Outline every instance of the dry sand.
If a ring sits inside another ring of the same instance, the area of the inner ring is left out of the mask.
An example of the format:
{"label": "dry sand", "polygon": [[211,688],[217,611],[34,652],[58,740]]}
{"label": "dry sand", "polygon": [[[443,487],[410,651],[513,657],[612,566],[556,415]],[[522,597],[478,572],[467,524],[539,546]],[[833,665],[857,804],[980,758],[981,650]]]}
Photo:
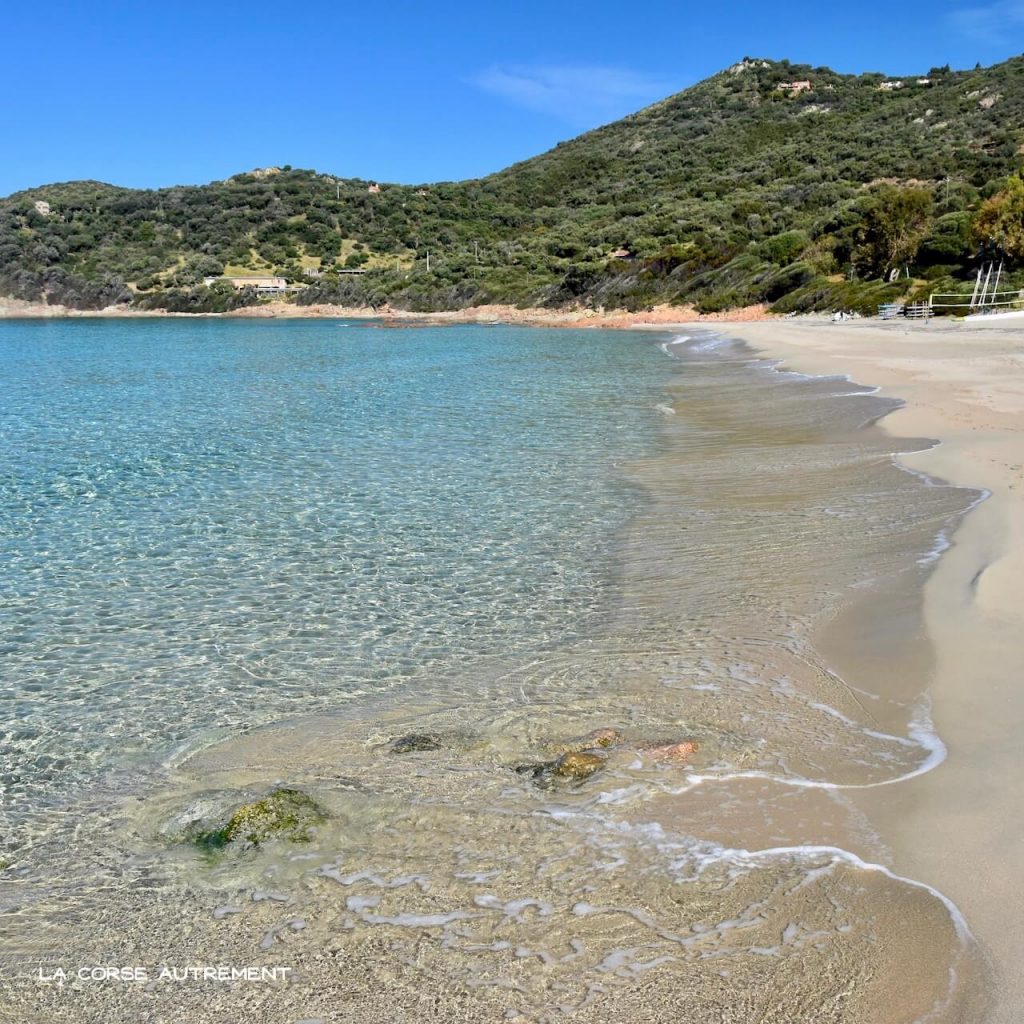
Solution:
{"label": "dry sand", "polygon": [[934,771],[896,786],[864,791],[858,800],[892,850],[894,870],[937,887],[957,903],[992,960],[999,986],[993,1022],[1017,1024],[1024,1014],[1024,923],[1019,908],[1021,880],[1024,876],[1024,824],[1021,770],[1024,756],[1024,321],[992,321],[986,324],[880,324],[876,322],[779,321],[728,325],[728,332],[796,371],[814,374],[843,374],[908,403],[884,422],[893,435],[940,438],[940,447],[902,459],[905,465],[957,484],[988,489],[992,494],[966,517],[925,589],[925,620],[937,657],[930,688],[935,725],[948,747],[948,759]]}

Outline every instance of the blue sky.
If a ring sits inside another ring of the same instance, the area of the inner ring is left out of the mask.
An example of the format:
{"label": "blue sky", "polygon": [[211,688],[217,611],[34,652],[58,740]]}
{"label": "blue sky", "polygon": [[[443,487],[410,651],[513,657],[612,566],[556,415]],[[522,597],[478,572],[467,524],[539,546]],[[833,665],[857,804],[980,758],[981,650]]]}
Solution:
{"label": "blue sky", "polygon": [[136,187],[205,182],[258,166],[290,164],[340,175],[410,183],[481,176],[684,88],[747,55],[829,65],[841,71],[920,72],[945,63],[961,68],[1003,60],[1024,48],[1024,0],[910,0],[837,5],[803,0],[769,3],[596,0],[515,0],[511,3],[422,0],[418,2],[217,3],[176,0],[170,3],[58,2],[9,5],[5,12],[3,56],[0,60],[0,195],[52,181],[93,178]]}

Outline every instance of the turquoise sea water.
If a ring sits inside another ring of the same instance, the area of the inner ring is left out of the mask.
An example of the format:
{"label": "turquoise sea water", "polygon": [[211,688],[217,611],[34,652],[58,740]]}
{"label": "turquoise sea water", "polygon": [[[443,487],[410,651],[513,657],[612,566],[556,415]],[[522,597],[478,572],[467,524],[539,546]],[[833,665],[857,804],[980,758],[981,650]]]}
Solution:
{"label": "turquoise sea water", "polygon": [[657,448],[661,396],[673,367],[651,336],[614,332],[465,327],[392,330],[333,322],[159,321],[6,322],[0,325],[0,699],[2,706],[0,777],[9,806],[69,796],[77,785],[118,767],[151,763],[208,733],[338,704],[432,674],[449,674],[480,657],[509,657],[586,634],[603,613],[610,546],[640,498],[616,465]]}

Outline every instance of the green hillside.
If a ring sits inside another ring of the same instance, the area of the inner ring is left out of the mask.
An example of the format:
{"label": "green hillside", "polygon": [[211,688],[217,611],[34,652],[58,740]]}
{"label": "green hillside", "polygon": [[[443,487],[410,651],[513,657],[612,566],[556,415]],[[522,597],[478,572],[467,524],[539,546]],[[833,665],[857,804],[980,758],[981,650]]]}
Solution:
{"label": "green hillside", "polygon": [[683,92],[485,179],[417,186],[382,185],[286,167],[243,174],[207,185],[136,191],[90,181],[49,185],[0,200],[0,294],[94,309],[113,302],[186,310],[224,309],[258,300],[256,294],[201,280],[224,273],[280,274],[301,287],[295,302],[389,303],[403,309],[440,309],[494,301],[557,306],[571,303],[636,308],[671,300],[711,311],[762,301],[779,310],[867,307],[893,296],[963,288],[982,256],[1006,255],[1012,284],[1024,286],[1024,187],[1017,176],[1024,162],[1024,56],[990,68],[955,72],[943,67],[900,79],[874,74],[847,76],[825,69],[749,58]]}

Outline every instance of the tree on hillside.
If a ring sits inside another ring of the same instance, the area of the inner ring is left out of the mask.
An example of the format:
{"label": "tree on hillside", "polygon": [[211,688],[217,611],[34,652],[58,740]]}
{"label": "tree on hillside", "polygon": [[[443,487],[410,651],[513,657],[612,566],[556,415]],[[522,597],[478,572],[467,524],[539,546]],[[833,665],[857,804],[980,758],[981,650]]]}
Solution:
{"label": "tree on hillside", "polygon": [[885,185],[873,194],[864,211],[864,220],[857,260],[869,274],[879,276],[907,265],[913,261],[932,224],[933,197],[929,190],[921,188],[902,188]]}
{"label": "tree on hillside", "polygon": [[1007,179],[1005,188],[984,202],[974,221],[973,230],[976,239],[982,246],[994,248],[1002,255],[1014,261],[1024,260],[1024,170]]}

